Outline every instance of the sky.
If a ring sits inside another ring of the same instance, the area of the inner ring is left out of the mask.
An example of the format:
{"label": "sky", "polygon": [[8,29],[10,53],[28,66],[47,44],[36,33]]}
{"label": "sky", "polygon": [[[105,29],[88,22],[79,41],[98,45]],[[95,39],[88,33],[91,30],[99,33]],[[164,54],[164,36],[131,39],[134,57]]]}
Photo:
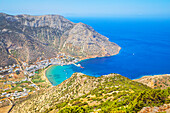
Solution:
{"label": "sky", "polygon": [[170,18],[170,0],[0,0],[0,12],[1,12],[14,15],[21,14],[39,15],[52,14],[57,14],[62,15],[66,17],[161,17]]}

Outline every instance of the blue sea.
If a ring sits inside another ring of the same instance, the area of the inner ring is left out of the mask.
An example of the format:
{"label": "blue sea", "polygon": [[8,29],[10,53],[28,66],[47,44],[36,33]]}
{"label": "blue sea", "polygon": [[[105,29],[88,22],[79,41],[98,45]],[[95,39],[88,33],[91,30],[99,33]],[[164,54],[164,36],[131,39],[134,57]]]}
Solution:
{"label": "blue sea", "polygon": [[88,75],[97,77],[103,75],[111,73],[118,73],[131,79],[135,79],[147,75],[170,74],[170,19],[148,19],[130,18],[124,19],[126,18],[75,18],[67,18],[75,23],[82,22],[91,26],[98,32],[103,35],[109,38],[109,40],[118,44],[122,48],[119,54],[114,56],[101,58],[97,58],[85,60],[80,62],[84,69],[82,69],[73,65],[61,66],[53,66],[46,71],[46,75],[50,81],[53,85],[57,85],[71,76],[75,72],[81,72]]}

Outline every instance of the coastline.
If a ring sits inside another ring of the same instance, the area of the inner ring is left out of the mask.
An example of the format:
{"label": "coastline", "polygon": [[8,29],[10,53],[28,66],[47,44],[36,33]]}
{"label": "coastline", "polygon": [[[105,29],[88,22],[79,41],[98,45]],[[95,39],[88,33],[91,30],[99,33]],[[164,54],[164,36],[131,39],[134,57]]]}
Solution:
{"label": "coastline", "polygon": [[51,65],[49,66],[44,70],[43,71],[43,78],[45,78],[46,82],[50,84],[52,86],[54,85],[51,83],[46,75],[46,71],[51,67],[55,65]]}
{"label": "coastline", "polygon": [[170,74],[156,74],[154,75],[143,75],[134,79],[132,79],[133,81],[138,80],[143,78],[154,77],[164,75],[170,75]]}
{"label": "coastline", "polygon": [[[109,57],[119,54],[119,53],[121,49],[121,47],[119,45],[118,51],[115,53],[111,55],[107,56],[100,56],[88,57],[82,58],[78,61],[74,63],[79,63],[83,61],[96,58],[100,58]],[[50,83],[53,87],[53,84],[51,83],[46,75],[46,71],[51,67],[56,65],[51,65],[49,66],[44,70],[43,75],[46,81],[48,81],[48,83]],[[71,64],[67,64],[65,65],[69,65]],[[64,66],[64,65],[63,64],[63,66]],[[68,78],[67,77],[67,79],[68,79]]]}
{"label": "coastline", "polygon": [[[77,62],[74,63],[79,63],[85,61],[86,60],[98,58],[110,57],[115,55],[119,54],[119,53],[121,49],[121,47],[119,47],[119,50],[114,54],[107,56],[101,56],[87,57],[79,59]],[[46,75],[46,71],[53,66],[59,66],[57,65],[51,65],[47,67],[46,67],[44,71],[43,69],[43,79],[44,77],[48,84],[50,84],[53,88],[54,86],[50,81]],[[154,75],[143,75],[137,78],[133,79],[130,79],[134,81],[137,80],[144,78],[155,76],[168,75],[170,75],[170,74],[158,74]],[[67,65],[72,65],[70,63],[66,63],[68,64],[64,64]],[[66,80],[69,79],[68,77]]]}
{"label": "coastline", "polygon": [[91,57],[87,57],[80,59],[81,60],[75,63],[79,63],[86,60],[98,58],[102,58],[114,56],[119,54],[121,49],[121,47],[119,45],[118,51],[115,53],[111,55],[105,56],[97,56]]}

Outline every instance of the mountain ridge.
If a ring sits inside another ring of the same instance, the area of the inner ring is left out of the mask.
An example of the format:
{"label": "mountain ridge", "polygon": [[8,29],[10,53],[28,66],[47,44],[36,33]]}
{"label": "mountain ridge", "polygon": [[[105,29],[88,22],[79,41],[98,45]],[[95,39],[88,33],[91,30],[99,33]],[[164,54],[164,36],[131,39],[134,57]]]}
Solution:
{"label": "mountain ridge", "polygon": [[16,15],[16,16],[0,13],[0,54],[3,54],[0,58],[0,66],[12,65],[17,61],[10,56],[14,57],[22,62],[26,61],[31,63],[36,61],[38,57],[46,58],[55,57],[57,53],[62,52],[70,55],[75,57],[86,58],[90,58],[108,56],[115,55],[120,51],[120,47],[116,44],[108,40],[108,38],[96,32],[93,28],[88,25],[81,23],[74,23],[70,21],[62,16],[58,15],[45,15],[41,16],[21,15]]}

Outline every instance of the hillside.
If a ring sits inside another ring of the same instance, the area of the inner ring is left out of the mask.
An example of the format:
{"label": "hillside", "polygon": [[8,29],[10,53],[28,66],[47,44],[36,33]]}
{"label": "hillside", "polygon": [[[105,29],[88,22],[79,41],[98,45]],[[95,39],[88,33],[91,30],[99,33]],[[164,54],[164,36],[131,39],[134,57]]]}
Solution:
{"label": "hillside", "polygon": [[165,75],[160,75],[148,76],[144,76],[138,79],[133,80],[144,84],[154,89],[165,89],[169,87],[170,87],[170,74],[163,74]]}
{"label": "hillside", "polygon": [[38,93],[33,94],[28,100],[21,102],[16,103],[12,112],[15,113],[48,112],[55,113],[55,112],[66,113],[72,111],[73,113],[80,112],[86,113],[95,111],[104,113],[120,111],[118,112],[135,112],[140,111],[143,107],[150,106],[159,106],[170,102],[170,100],[168,97],[170,94],[170,89],[162,90],[156,90],[137,82],[131,80],[118,74],[112,74],[106,75],[99,77],[93,77],[85,75],[81,73],[74,73],[71,77],[60,84],[58,86],[52,87],[46,90],[43,90]]}
{"label": "hillside", "polygon": [[75,57],[84,58],[89,58],[107,56],[118,54],[120,47],[116,44],[111,42],[104,36],[98,33],[91,27],[85,24],[81,23],[74,23],[59,15],[45,15],[41,16],[21,15],[16,15],[16,16],[0,13],[0,66],[12,65],[12,64],[25,61],[31,63],[37,60],[37,58],[49,58],[56,57],[57,53],[62,52]]}

